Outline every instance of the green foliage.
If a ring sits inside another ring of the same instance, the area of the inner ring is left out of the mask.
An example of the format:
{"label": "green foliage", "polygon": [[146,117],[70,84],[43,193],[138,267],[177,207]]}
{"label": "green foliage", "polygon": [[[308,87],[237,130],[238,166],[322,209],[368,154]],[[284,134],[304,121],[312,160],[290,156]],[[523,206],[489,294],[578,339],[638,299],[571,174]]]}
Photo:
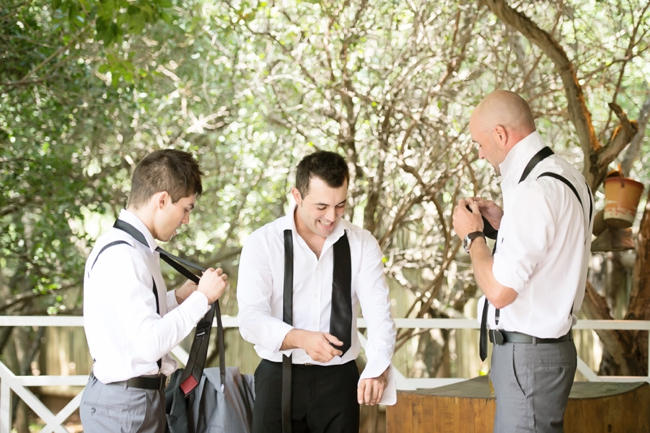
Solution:
{"label": "green foliage", "polygon": [[[14,0],[0,16],[0,175],[3,187],[0,204],[0,291],[6,300],[2,312],[43,311],[49,306],[79,309],[83,260],[97,235],[125,204],[130,172],[137,161],[153,149],[171,147],[193,151],[203,167],[205,190],[189,225],[170,247],[205,263],[222,265],[234,278],[240,244],[249,232],[284,213],[296,161],[315,149],[332,149],[347,155],[353,173],[348,217],[372,231],[382,241],[388,278],[414,301],[410,315],[456,315],[475,291],[451,230],[451,208],[459,195],[489,195],[498,187],[490,167],[477,157],[466,128],[470,110],[486,92],[498,87],[519,91],[532,103],[542,135],[579,165],[583,157],[566,113],[566,96],[554,67],[539,49],[472,2],[331,2],[301,1],[293,2],[110,0],[72,0],[21,2]],[[552,34],[576,63],[598,134],[607,138],[616,124],[606,104],[614,98],[633,119],[647,96],[647,14],[637,15],[641,2],[614,4],[594,2],[522,3],[519,8]],[[65,288],[68,296],[43,298],[42,303],[11,303],[25,293],[59,293]],[[633,169],[647,181],[648,171],[639,161]],[[231,290],[225,302],[228,313],[236,311]],[[640,158],[647,160],[647,139]]]}

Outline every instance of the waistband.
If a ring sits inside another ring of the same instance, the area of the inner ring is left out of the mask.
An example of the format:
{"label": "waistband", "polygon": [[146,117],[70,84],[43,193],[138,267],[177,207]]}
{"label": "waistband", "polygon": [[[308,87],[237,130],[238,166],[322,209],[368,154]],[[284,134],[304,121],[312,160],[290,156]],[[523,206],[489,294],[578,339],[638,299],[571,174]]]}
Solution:
{"label": "waistband", "polygon": [[561,337],[555,338],[541,338],[517,332],[489,329],[489,340],[494,344],[501,345],[507,343],[532,344],[549,344],[562,342],[572,340],[572,336],[571,331]]}
{"label": "waistband", "polygon": [[[166,381],[167,377],[162,374],[157,374],[155,375],[144,375],[136,377],[131,378],[127,380],[107,383],[107,385],[111,385],[124,386],[127,388],[133,388],[153,390],[164,390],[166,385]],[[94,377],[93,373],[90,375]]]}
{"label": "waistband", "polygon": [[[292,363],[292,368],[328,368],[343,367],[355,362],[355,360],[352,360],[342,364],[323,365],[308,363]],[[264,363],[268,365],[275,366],[281,368],[283,364],[282,362],[278,362],[272,361],[266,359],[262,359],[261,364]]]}
{"label": "waistband", "polygon": [[164,390],[166,383],[166,376],[162,374],[155,375],[145,375],[131,378],[126,381],[126,386],[128,387],[144,389],[157,390]]}

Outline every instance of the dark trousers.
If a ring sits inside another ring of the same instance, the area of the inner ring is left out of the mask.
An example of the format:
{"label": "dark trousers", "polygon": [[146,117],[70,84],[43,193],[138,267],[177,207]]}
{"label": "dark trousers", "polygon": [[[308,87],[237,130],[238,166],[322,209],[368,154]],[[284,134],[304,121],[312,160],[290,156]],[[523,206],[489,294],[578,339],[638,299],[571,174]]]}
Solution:
{"label": "dark trousers", "polygon": [[[359,433],[359,405],[357,399],[357,387],[359,375],[356,363],[352,361],[342,365],[332,366],[314,366],[294,365],[292,371],[292,433]],[[255,401],[253,417],[253,433],[282,433],[281,417],[282,373],[282,364],[262,360],[255,372]]]}

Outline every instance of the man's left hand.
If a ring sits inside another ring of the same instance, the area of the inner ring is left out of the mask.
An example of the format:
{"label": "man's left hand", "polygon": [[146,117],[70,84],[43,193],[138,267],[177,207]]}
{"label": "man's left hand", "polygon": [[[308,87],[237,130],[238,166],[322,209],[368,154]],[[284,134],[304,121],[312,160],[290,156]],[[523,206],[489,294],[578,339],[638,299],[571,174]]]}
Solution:
{"label": "man's left hand", "polygon": [[178,304],[180,304],[197,289],[197,284],[190,280],[187,280],[182,286],[175,289],[175,293],[176,299]]}
{"label": "man's left hand", "polygon": [[387,384],[387,380],[390,368],[389,366],[379,377],[362,379],[359,383],[358,388],[358,401],[360,405],[375,405],[380,402]]}

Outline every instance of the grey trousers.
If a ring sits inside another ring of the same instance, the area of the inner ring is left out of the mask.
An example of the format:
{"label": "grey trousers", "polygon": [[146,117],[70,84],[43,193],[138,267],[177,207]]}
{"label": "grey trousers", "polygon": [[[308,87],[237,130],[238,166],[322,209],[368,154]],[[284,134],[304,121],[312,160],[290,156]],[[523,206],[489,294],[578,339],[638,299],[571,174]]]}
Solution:
{"label": "grey trousers", "polygon": [[493,345],[490,376],[495,391],[496,401],[496,411],[494,426],[494,433],[518,433],[522,432],[547,433],[563,433],[563,418],[577,365],[576,349],[573,339],[559,343],[537,344],[507,343],[502,345]]}
{"label": "grey trousers", "polygon": [[162,390],[152,390],[127,387],[125,383],[115,384],[103,384],[91,374],[87,385],[83,393],[80,405],[80,414],[84,432],[89,433],[164,433],[166,424],[164,394]]}

